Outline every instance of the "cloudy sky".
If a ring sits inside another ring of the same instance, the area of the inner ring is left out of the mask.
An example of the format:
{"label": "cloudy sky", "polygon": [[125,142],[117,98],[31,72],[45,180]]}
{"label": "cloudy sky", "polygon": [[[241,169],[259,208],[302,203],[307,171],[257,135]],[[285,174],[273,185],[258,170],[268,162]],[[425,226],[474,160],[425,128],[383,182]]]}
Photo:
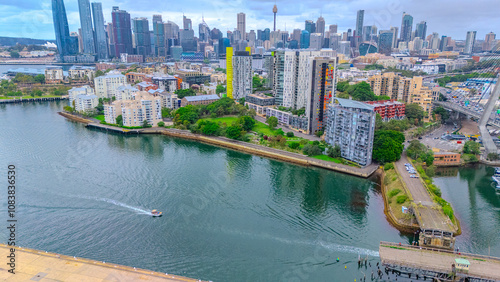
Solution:
{"label": "cloudy sky", "polygon": [[[500,32],[500,16],[498,12],[499,0],[334,0],[304,0],[284,1],[276,1],[278,8],[277,29],[290,31],[296,28],[304,29],[304,21],[310,19],[315,21],[321,14],[325,19],[327,25],[338,24],[339,32],[355,27],[356,10],[365,9],[364,25],[376,25],[379,29],[387,29],[391,26],[400,27],[402,12],[410,13],[414,18],[414,24],[421,21],[427,21],[427,34],[437,32],[441,35],[451,36],[455,39],[465,39],[467,30],[477,30],[477,39],[484,39],[485,34],[491,31],[496,33]],[[182,1],[164,0],[102,0],[105,22],[111,21],[111,10],[114,5],[131,13],[131,17],[146,17],[150,19],[153,14],[161,14],[164,21],[171,20],[182,26],[182,14],[192,19],[195,32],[203,16],[210,28],[216,27],[225,32],[236,28],[236,14],[240,12],[246,13],[247,31],[268,28],[272,29],[273,21],[272,8],[275,2],[268,0],[227,1],[221,0],[186,0]],[[0,0],[0,36],[37,38],[38,39],[55,39],[52,20],[51,0]],[[75,32],[80,26],[77,0],[65,0],[70,30]]]}

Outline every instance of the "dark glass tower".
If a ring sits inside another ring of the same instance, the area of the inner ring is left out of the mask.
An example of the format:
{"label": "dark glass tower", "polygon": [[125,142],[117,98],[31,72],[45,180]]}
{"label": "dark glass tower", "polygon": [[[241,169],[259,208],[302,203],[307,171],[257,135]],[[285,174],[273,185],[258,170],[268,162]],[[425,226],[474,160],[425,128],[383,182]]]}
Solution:
{"label": "dark glass tower", "polygon": [[78,0],[79,11],[81,27],[82,33],[83,53],[90,54],[94,54],[95,52],[94,34],[92,25],[92,21],[90,5],[89,0]]}
{"label": "dark glass tower", "polygon": [[136,54],[143,55],[143,58],[146,58],[150,56],[151,44],[148,19],[144,18],[133,18],[133,29],[134,33],[136,50]]}
{"label": "dark glass tower", "polygon": [[56,42],[60,58],[63,59],[63,56],[70,55],[76,55],[78,46],[76,43],[76,48],[74,43],[69,34],[69,30],[67,18],[64,4],[63,0],[52,0],[52,10]]}
{"label": "dark glass tower", "polygon": [[97,58],[99,60],[104,60],[108,59],[108,50],[106,34],[102,9],[102,3],[92,3],[92,8],[93,20],[95,31],[95,43]]}
{"label": "dark glass tower", "polygon": [[403,13],[401,28],[401,32],[400,37],[401,41],[406,42],[407,42],[411,41],[412,29],[413,21],[413,17],[410,15],[406,13]]}
{"label": "dark glass tower", "polygon": [[133,49],[131,27],[131,23],[130,14],[125,11],[121,10],[117,7],[113,7],[112,16],[113,32],[115,47],[115,56],[119,58],[121,53],[133,54]]}

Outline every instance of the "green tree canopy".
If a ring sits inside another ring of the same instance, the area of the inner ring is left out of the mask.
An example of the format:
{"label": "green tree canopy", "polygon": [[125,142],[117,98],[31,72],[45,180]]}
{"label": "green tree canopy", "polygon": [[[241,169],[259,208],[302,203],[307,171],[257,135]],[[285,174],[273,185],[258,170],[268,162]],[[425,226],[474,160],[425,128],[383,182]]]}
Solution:
{"label": "green tree canopy", "polygon": [[400,132],[388,130],[377,130],[374,137],[372,158],[377,161],[383,164],[389,162],[393,162],[399,160],[404,148],[403,144],[404,140],[404,135]]}
{"label": "green tree canopy", "polygon": [[371,89],[371,87],[369,83],[363,81],[354,85],[350,85],[347,89],[347,93],[352,96],[354,100],[361,101],[374,101],[378,100],[377,96],[375,95]]}
{"label": "green tree canopy", "polygon": [[216,86],[216,94],[225,93],[226,91],[226,87],[225,87],[221,84],[220,84]]}
{"label": "green tree canopy", "polygon": [[277,117],[271,116],[272,117],[268,117],[266,121],[268,124],[269,128],[273,130],[274,129],[275,129],[278,124],[278,120]]}
{"label": "green tree canopy", "polygon": [[472,154],[477,155],[481,153],[480,150],[480,144],[474,141],[471,140],[464,142],[463,153],[468,154]]}
{"label": "green tree canopy", "polygon": [[233,125],[226,128],[226,137],[229,138],[234,139],[238,139],[241,137],[243,129],[242,128],[240,125]]}
{"label": "green tree canopy", "polygon": [[410,104],[407,104],[405,108],[405,113],[408,119],[410,119],[417,120],[419,123],[425,116],[425,112],[422,107],[418,104],[414,103]]}
{"label": "green tree canopy", "polygon": [[249,131],[253,128],[255,124],[255,120],[252,118],[248,116],[243,116],[238,119],[237,123],[240,124],[245,131]]}
{"label": "green tree canopy", "polygon": [[38,83],[43,84],[45,83],[45,75],[41,74],[39,74],[34,77],[34,81]]}
{"label": "green tree canopy", "polygon": [[434,115],[435,114],[439,114],[441,117],[441,122],[444,123],[449,119],[450,115],[450,114],[446,109],[441,106],[438,107],[433,110]]}
{"label": "green tree canopy", "polygon": [[193,89],[189,88],[187,89],[179,89],[174,92],[176,95],[177,93],[178,98],[181,99],[187,96],[195,96],[196,94],[196,93]]}

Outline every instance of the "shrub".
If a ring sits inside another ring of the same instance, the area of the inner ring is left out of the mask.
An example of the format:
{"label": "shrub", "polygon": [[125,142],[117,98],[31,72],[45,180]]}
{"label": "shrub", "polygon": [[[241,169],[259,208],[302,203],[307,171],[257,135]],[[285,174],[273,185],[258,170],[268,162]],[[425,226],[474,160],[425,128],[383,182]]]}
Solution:
{"label": "shrub", "polygon": [[304,139],[302,139],[302,141],[301,139],[299,143],[302,145],[304,145],[308,144],[308,140]]}
{"label": "shrub", "polygon": [[266,135],[264,135],[263,138],[264,140],[268,140],[268,136]]}
{"label": "shrub", "polygon": [[391,163],[386,163],[384,166],[384,170],[386,171],[392,169],[394,169],[394,165]]}
{"label": "shrub", "polygon": [[306,144],[303,149],[303,152],[309,156],[320,155],[321,153],[321,149],[316,145]]}
{"label": "shrub", "polygon": [[162,121],[160,121],[160,123],[159,121],[157,125],[160,127],[164,127],[165,125],[166,124]]}
{"label": "shrub", "polygon": [[312,145],[313,144],[314,145],[318,145],[321,143],[318,141],[313,141]]}
{"label": "shrub", "polygon": [[408,198],[408,196],[406,195],[399,195],[398,197],[397,195],[396,202],[399,204],[403,204]]}
{"label": "shrub", "polygon": [[435,185],[433,184],[428,185],[429,188],[433,194],[439,197],[441,197],[442,194],[440,189]]}
{"label": "shrub", "polygon": [[401,192],[401,190],[399,189],[394,189],[390,191],[388,195],[390,199],[391,198],[395,196]]}
{"label": "shrub", "polygon": [[452,209],[451,206],[447,205],[443,207],[443,212],[452,220],[453,220],[454,214]]}
{"label": "shrub", "polygon": [[441,206],[443,207],[449,205],[449,203],[442,198],[438,196],[434,196],[434,200]]}
{"label": "shrub", "polygon": [[288,137],[294,137],[294,133],[290,131],[291,132],[287,132],[286,135]]}
{"label": "shrub", "polygon": [[300,143],[298,142],[291,142],[289,145],[290,148],[292,149],[296,149],[300,147]]}

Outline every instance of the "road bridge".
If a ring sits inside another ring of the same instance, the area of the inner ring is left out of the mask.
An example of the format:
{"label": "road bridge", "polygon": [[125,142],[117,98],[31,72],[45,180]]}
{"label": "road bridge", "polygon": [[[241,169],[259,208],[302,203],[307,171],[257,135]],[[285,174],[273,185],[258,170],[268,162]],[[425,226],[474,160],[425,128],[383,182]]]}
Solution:
{"label": "road bridge", "polygon": [[[437,249],[399,244],[381,241],[379,247],[379,253],[382,264],[389,271],[395,271],[403,276],[409,275],[410,278],[417,278],[417,274],[421,278],[434,278],[440,281],[462,281],[465,279],[479,281],[500,281],[500,258],[467,253],[461,253],[449,250]],[[466,268],[458,265],[457,260],[466,264]]]}

